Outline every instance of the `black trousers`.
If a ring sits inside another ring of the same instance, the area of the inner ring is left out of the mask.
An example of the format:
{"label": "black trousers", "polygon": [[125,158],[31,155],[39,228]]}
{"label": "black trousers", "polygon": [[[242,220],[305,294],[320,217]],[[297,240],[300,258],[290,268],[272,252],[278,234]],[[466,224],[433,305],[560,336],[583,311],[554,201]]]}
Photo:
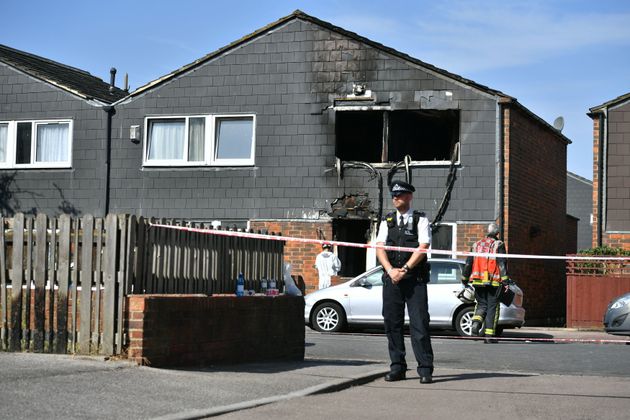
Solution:
{"label": "black trousers", "polygon": [[429,331],[429,322],[430,318],[428,310],[427,285],[412,278],[406,278],[394,286],[389,277],[386,273],[383,277],[383,307],[382,314],[384,318],[385,330],[388,340],[388,346],[391,363],[390,368],[392,372],[403,371],[407,369],[404,339],[404,312],[406,303],[410,321],[410,332],[412,348],[418,365],[417,371],[419,375],[424,376],[433,372],[433,353]]}
{"label": "black trousers", "polygon": [[473,321],[485,322],[484,331],[483,330],[485,336],[496,336],[496,327],[499,317],[500,306],[498,297],[499,287],[487,286],[479,286],[475,286],[475,295],[477,303],[474,311]]}

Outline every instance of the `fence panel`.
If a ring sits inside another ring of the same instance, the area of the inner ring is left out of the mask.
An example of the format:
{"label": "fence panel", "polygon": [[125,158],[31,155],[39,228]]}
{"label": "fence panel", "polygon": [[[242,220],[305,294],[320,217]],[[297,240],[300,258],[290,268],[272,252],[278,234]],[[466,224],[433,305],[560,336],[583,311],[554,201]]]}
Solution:
{"label": "fence panel", "polygon": [[35,227],[36,233],[36,242],[34,278],[35,293],[34,300],[34,321],[33,350],[36,352],[44,352],[44,346],[46,307],[45,303],[46,295],[46,271],[47,243],[47,232],[48,224],[46,215],[40,213],[36,219]]}

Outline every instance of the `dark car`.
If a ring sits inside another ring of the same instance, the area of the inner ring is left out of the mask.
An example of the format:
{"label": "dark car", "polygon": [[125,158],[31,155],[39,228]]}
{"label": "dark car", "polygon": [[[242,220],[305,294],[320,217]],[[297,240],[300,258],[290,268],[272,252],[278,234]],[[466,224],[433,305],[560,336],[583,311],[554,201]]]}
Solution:
{"label": "dark car", "polygon": [[625,294],[617,297],[610,302],[604,315],[604,328],[607,333],[617,335],[630,335],[630,293]]}

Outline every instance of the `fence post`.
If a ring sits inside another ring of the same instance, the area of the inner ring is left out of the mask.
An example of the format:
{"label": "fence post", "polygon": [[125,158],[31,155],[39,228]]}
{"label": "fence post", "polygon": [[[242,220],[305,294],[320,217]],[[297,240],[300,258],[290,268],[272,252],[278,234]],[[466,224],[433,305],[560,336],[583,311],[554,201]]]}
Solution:
{"label": "fence post", "polygon": [[9,316],[8,312],[7,285],[6,247],[5,234],[5,219],[0,216],[0,315],[1,319],[0,339],[0,349],[7,349],[8,322]]}
{"label": "fence post", "polygon": [[35,264],[34,282],[35,284],[34,309],[34,315],[35,321],[33,337],[33,346],[35,352],[43,352],[44,348],[45,308],[46,267],[47,245],[47,216],[44,214],[38,214],[35,221],[36,237]]}
{"label": "fence post", "polygon": [[70,250],[71,220],[68,215],[61,215],[59,218],[59,250],[58,289],[57,317],[55,347],[55,353],[67,353],[67,335],[68,313],[68,295],[70,260]]}
{"label": "fence post", "polygon": [[111,355],[114,354],[114,331],[115,327],[114,323],[115,317],[116,273],[117,217],[113,214],[107,215],[105,224],[106,236],[104,262],[104,286],[103,319],[103,342],[101,348],[101,354]]}
{"label": "fence post", "polygon": [[93,238],[94,218],[91,214],[83,217],[82,253],[80,279],[81,286],[80,303],[79,351],[81,353],[88,354],[90,349],[91,327],[91,306],[92,298],[91,294],[93,266]]}

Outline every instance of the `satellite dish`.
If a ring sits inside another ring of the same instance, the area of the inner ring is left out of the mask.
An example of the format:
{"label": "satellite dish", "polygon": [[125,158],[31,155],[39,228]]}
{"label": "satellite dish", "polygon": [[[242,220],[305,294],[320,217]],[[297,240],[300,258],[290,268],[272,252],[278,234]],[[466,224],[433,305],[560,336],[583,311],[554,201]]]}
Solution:
{"label": "satellite dish", "polygon": [[560,132],[563,130],[564,126],[564,118],[561,116],[560,116],[555,119],[553,124],[554,128],[558,130]]}

